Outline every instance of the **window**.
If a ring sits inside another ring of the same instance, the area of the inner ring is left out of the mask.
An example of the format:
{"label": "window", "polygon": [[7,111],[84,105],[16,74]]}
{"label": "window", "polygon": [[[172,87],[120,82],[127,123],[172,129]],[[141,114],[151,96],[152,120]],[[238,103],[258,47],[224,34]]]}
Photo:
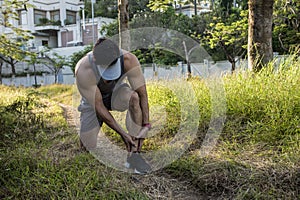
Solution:
{"label": "window", "polygon": [[36,10],[34,10],[34,24],[41,24],[40,18],[41,19],[45,19],[46,17],[46,11]]}
{"label": "window", "polygon": [[67,24],[75,24],[76,22],[76,12],[72,11],[67,11],[67,18],[65,22]]}
{"label": "window", "polygon": [[56,21],[60,20],[60,11],[58,10],[54,11],[51,11],[50,13],[51,19],[52,21]]}
{"label": "window", "polygon": [[48,41],[46,40],[42,40],[42,46],[48,46]]}

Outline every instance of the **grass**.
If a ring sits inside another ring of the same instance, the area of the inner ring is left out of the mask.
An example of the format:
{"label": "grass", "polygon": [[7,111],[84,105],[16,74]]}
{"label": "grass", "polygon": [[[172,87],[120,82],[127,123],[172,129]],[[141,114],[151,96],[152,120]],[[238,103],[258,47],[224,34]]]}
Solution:
{"label": "grass", "polygon": [[[300,197],[299,185],[300,181],[300,140],[300,77],[299,58],[291,57],[275,71],[271,65],[258,74],[253,74],[249,72],[243,72],[225,76],[223,82],[226,93],[227,113],[227,119],[217,145],[204,160],[200,155],[199,151],[201,144],[201,132],[206,130],[205,125],[209,116],[203,118],[200,123],[204,125],[199,132],[199,138],[192,147],[191,151],[181,159],[173,163],[167,170],[176,177],[189,177],[190,182],[202,191],[211,195],[215,198],[242,199],[296,199]],[[208,100],[208,95],[203,94],[203,82],[194,79],[194,85],[198,98],[200,111]]]}
{"label": "grass", "polygon": [[[149,83],[148,88],[151,120],[153,124],[153,136],[145,141],[145,151],[156,150],[167,144],[181,129],[179,124],[183,124],[187,127],[197,125],[196,136],[188,150],[181,158],[155,173],[167,174],[177,180],[185,182],[199,194],[209,199],[300,199],[300,193],[300,116],[300,77],[299,58],[291,56],[274,71],[272,64],[256,75],[249,72],[240,72],[222,77],[222,82],[226,96],[226,106],[221,95],[211,93],[210,89],[215,88],[211,81],[194,78],[188,81],[194,92],[196,103],[192,101],[193,95],[184,86],[187,82],[178,81],[173,83],[161,81]],[[0,197],[6,199],[37,199],[41,198],[92,199],[149,199],[150,188],[144,187],[140,190],[134,186],[131,175],[114,170],[101,164],[91,155],[80,150],[78,137],[68,125],[63,116],[63,111],[57,103],[72,105],[73,88],[70,86],[55,85],[38,88],[37,90],[0,86],[1,97],[0,102],[0,150],[1,154],[0,165]],[[211,118],[219,118],[226,109],[226,121],[216,145],[205,157],[201,153],[202,143],[211,123]],[[120,142],[120,137],[104,126],[104,130],[115,142]],[[120,115],[113,113],[120,119],[124,119],[126,112]],[[200,112],[195,112],[195,104]]]}
{"label": "grass", "polygon": [[[64,117],[62,108],[57,104],[57,96],[62,96],[71,94],[70,87],[62,86],[53,86],[42,88],[38,90],[0,86],[0,92],[2,97],[0,101],[0,118],[1,124],[0,137],[0,169],[1,173],[0,184],[0,199],[95,199],[147,199],[147,196],[128,184],[130,176],[106,167],[100,163],[89,154],[80,150],[78,137],[75,131],[68,127]],[[48,95],[42,94],[46,91],[55,94],[54,101],[50,99]]]}
{"label": "grass", "polygon": [[40,94],[52,99],[52,100],[56,102],[61,103],[68,105],[72,105],[73,90],[75,89],[75,86],[69,85],[65,85],[56,84],[45,87],[41,87],[36,90],[40,93]]}

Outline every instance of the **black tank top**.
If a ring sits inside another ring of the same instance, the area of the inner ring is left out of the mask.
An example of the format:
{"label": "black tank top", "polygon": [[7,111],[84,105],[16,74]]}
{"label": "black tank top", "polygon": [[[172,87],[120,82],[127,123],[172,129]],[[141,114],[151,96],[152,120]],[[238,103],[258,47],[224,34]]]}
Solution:
{"label": "black tank top", "polygon": [[97,86],[99,89],[102,95],[104,95],[112,93],[115,87],[121,83],[121,79],[125,78],[122,76],[125,74],[124,65],[124,57],[121,51],[121,55],[119,59],[121,59],[120,61],[121,73],[119,77],[117,79],[109,81],[110,82],[105,83],[102,77],[101,76],[96,64],[94,62],[92,59],[92,54],[89,54],[89,60],[92,66],[93,70],[95,73],[96,79],[99,80],[97,84]]}

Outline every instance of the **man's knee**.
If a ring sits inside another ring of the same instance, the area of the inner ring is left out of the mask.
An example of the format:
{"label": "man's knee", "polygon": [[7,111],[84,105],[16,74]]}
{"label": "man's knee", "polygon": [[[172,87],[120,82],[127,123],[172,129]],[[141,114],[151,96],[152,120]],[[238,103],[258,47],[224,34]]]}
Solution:
{"label": "man's knee", "polygon": [[92,129],[91,130],[86,132],[82,132],[80,133],[80,137],[81,145],[85,147],[87,150],[91,150],[97,147],[97,138],[99,131],[99,127],[96,127]]}

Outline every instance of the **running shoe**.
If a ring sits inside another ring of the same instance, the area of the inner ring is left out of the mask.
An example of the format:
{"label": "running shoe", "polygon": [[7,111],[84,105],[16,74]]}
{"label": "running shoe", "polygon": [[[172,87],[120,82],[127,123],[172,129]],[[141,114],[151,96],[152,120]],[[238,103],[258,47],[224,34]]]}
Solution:
{"label": "running shoe", "polygon": [[151,171],[151,167],[144,159],[139,153],[132,153],[132,155],[127,158],[127,160],[126,167],[134,170],[134,173],[141,174],[145,174],[150,172]]}

